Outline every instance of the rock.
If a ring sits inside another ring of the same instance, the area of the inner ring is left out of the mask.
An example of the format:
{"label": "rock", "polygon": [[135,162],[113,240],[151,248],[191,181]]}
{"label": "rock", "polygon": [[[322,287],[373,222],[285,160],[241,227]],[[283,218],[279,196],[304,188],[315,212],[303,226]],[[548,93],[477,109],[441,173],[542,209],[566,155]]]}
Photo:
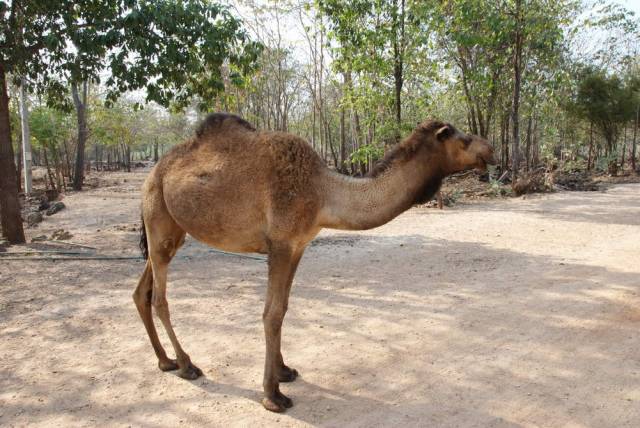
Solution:
{"label": "rock", "polygon": [[40,235],[31,239],[31,242],[40,242],[45,241],[49,238],[45,235]]}
{"label": "rock", "polygon": [[38,210],[41,211],[48,209],[51,206],[49,202],[45,197],[39,202],[38,206]]}
{"label": "rock", "polygon": [[38,223],[42,222],[43,218],[42,214],[38,211],[34,212],[30,212],[26,217],[26,221],[29,227],[32,227]]}
{"label": "rock", "polygon": [[60,211],[65,208],[65,204],[63,202],[57,201],[59,202],[54,202],[47,210],[45,215],[50,216]]}
{"label": "rock", "polygon": [[63,229],[58,229],[53,232],[51,239],[54,240],[66,240],[70,239],[74,236],[73,235],[67,231]]}

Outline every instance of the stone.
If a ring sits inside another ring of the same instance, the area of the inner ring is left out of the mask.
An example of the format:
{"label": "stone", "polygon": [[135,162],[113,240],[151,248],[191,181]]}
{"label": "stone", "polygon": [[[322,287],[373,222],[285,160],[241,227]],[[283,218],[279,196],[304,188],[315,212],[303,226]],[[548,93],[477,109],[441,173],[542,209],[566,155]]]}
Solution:
{"label": "stone", "polygon": [[32,227],[38,223],[42,222],[43,220],[42,212],[41,214],[39,211],[34,211],[36,212],[31,212],[26,216],[26,220],[28,227]]}
{"label": "stone", "polygon": [[45,235],[38,235],[40,236],[33,237],[31,240],[31,242],[40,242],[45,241],[49,238]]}
{"label": "stone", "polygon": [[48,216],[55,214],[65,208],[65,204],[62,202],[58,201],[56,202],[55,202],[47,209],[46,214]]}
{"label": "stone", "polygon": [[58,229],[53,232],[53,233],[51,237],[52,240],[66,240],[70,239],[74,236],[73,235],[67,231],[63,229]]}

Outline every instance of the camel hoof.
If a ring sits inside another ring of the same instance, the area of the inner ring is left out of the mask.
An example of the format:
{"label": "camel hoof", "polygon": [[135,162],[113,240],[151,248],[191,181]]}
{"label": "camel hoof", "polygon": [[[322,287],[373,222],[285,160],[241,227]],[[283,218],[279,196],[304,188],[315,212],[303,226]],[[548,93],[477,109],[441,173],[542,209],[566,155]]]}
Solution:
{"label": "camel hoof", "polygon": [[158,362],[158,366],[160,370],[164,372],[169,371],[175,370],[179,368],[178,364],[177,364],[176,360],[166,359],[168,360],[160,361]]}
{"label": "camel hoof", "polygon": [[189,380],[194,380],[201,376],[203,374],[202,370],[198,368],[198,367],[191,363],[189,363],[188,366],[183,369],[180,370],[178,374],[179,377]]}
{"label": "camel hoof", "polygon": [[297,370],[295,369],[289,368],[289,367],[285,365],[281,370],[279,377],[279,381],[282,382],[292,382],[297,378],[299,374]]}
{"label": "camel hoof", "polygon": [[262,403],[266,410],[278,413],[284,412],[286,408],[292,408],[293,404],[292,400],[280,392],[276,392],[276,394],[272,397],[263,397]]}

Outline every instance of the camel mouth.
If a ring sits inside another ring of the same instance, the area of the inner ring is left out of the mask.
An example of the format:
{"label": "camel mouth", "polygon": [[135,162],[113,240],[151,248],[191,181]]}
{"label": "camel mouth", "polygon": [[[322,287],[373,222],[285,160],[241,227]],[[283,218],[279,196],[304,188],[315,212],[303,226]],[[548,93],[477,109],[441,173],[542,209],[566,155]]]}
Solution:
{"label": "camel mouth", "polygon": [[480,157],[478,157],[478,161],[474,169],[477,171],[482,173],[487,171],[487,162],[483,159]]}
{"label": "camel mouth", "polygon": [[477,157],[477,163],[475,169],[480,172],[486,172],[487,170],[488,165],[494,165],[497,163],[494,156],[493,157],[493,153],[489,153],[485,156],[479,154]]}

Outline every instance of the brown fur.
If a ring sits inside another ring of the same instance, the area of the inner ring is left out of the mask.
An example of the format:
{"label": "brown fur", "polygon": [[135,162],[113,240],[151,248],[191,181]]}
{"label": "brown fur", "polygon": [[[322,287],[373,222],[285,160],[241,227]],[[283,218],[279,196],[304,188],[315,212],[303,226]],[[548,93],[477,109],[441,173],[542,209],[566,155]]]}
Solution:
{"label": "brown fur", "polygon": [[247,121],[235,115],[226,113],[211,113],[202,121],[195,131],[197,138],[203,138],[207,132],[215,132],[224,126],[232,126],[234,125],[239,126],[251,131],[256,131],[256,129]]}
{"label": "brown fur", "polygon": [[395,165],[399,165],[414,157],[420,147],[427,145],[431,145],[435,144],[435,132],[446,125],[443,121],[429,120],[418,126],[408,138],[396,145],[380,160],[373,167],[367,175],[371,177],[377,177]]}
{"label": "brown fur", "polygon": [[[202,374],[182,348],[172,327],[166,295],[167,266],[184,242],[186,233],[212,246],[228,251],[265,253],[269,256],[267,293],[263,317],[267,349],[263,386],[265,395],[262,403],[268,410],[281,411],[292,406],[291,400],[279,391],[279,383],[295,380],[298,372],[285,365],[280,350],[281,328],[295,271],[306,246],[323,227],[346,229],[365,229],[384,224],[410,207],[412,203],[434,194],[446,174],[492,162],[492,149],[485,141],[459,133],[455,128],[441,122],[426,122],[386,156],[370,177],[358,179],[342,176],[326,168],[317,154],[304,140],[286,133],[257,131],[243,119],[227,114],[209,115],[198,129],[194,138],[174,148],[157,164],[145,182],[142,192],[143,232],[140,245],[148,252],[148,261],[133,297],[157,357],[160,370],[178,370],[181,377],[193,380]],[[152,318],[152,306],[160,319],[175,350],[176,360],[169,359],[159,340]]]}

